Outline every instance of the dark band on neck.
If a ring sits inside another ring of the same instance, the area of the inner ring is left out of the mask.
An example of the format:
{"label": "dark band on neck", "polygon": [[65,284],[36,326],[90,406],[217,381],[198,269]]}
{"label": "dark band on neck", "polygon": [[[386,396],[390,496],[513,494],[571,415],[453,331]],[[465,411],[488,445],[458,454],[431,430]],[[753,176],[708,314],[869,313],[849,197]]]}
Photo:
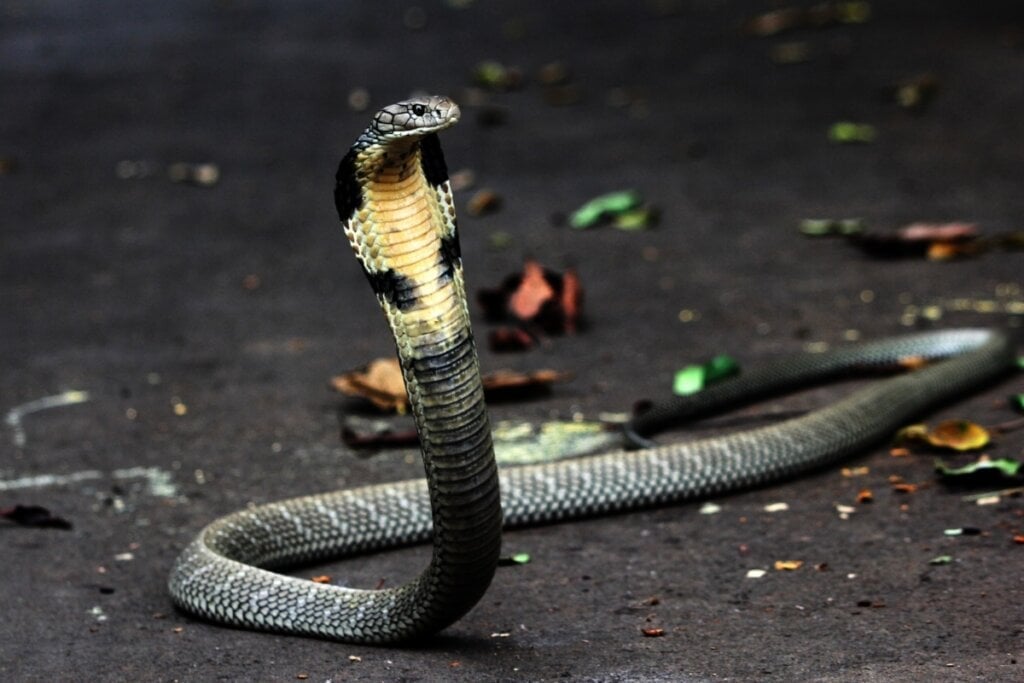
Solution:
{"label": "dark band on neck", "polygon": [[365,271],[370,284],[375,294],[401,311],[407,311],[416,306],[418,302],[418,297],[416,293],[416,285],[406,277],[391,270],[384,270],[375,272]]}
{"label": "dark band on neck", "polygon": [[362,207],[364,200],[361,186],[356,176],[356,158],[358,153],[354,147],[341,159],[336,175],[336,184],[334,192],[335,202],[339,217],[343,222],[349,220]]}
{"label": "dark band on neck", "polygon": [[423,137],[420,142],[422,171],[429,185],[434,188],[441,186],[449,179],[448,172],[437,134],[433,133]]}

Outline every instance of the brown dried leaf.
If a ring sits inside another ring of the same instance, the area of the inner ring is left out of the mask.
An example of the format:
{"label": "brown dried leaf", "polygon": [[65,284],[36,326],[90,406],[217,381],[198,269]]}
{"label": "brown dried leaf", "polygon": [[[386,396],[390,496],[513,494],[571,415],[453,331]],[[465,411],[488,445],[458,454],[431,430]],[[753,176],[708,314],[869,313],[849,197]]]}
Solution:
{"label": "brown dried leaf", "polygon": [[871,256],[879,258],[890,258],[925,257],[931,260],[947,260],[954,257],[975,254],[980,247],[980,234],[976,224],[964,222],[934,223],[919,222],[910,224],[892,233],[862,233],[851,236],[851,241]]}
{"label": "brown dried leaf", "polygon": [[524,266],[520,284],[508,299],[508,308],[512,315],[521,320],[528,321],[537,317],[540,313],[543,306],[554,298],[555,290],[546,280],[543,267],[537,261],[527,261]]}
{"label": "brown dried leaf", "polygon": [[498,353],[505,352],[512,352],[525,351],[531,348],[535,342],[533,337],[527,332],[518,327],[501,327],[488,333],[488,343],[491,350]]}
{"label": "brown dried leaf", "polygon": [[409,406],[401,368],[396,358],[380,358],[373,361],[364,369],[349,372],[331,379],[332,388],[347,395],[366,398],[381,410],[392,411],[404,414]]}
{"label": "brown dried leaf", "polygon": [[583,294],[578,276],[571,270],[562,274],[546,269],[536,261],[529,260],[524,263],[522,272],[506,277],[498,288],[481,289],[478,294],[478,300],[488,321],[493,323],[512,322],[534,333],[543,332],[549,334],[573,333],[577,330],[581,314]]}
{"label": "brown dried leaf", "polygon": [[[382,410],[393,411],[404,414],[409,407],[401,367],[396,358],[378,358],[363,369],[349,372],[331,379],[332,388],[346,395],[365,398]],[[510,370],[500,370],[484,375],[482,379],[485,393],[491,400],[507,400],[549,390],[551,384],[569,380],[572,374],[551,369],[543,369],[531,372],[518,372]],[[396,446],[415,442],[415,432],[393,431],[374,433],[345,429],[342,436],[349,445],[359,447]]]}
{"label": "brown dried leaf", "polygon": [[483,383],[485,394],[489,400],[498,401],[520,398],[549,391],[552,383],[568,381],[572,374],[551,369],[544,369],[531,372],[520,372],[503,369],[483,375]]}

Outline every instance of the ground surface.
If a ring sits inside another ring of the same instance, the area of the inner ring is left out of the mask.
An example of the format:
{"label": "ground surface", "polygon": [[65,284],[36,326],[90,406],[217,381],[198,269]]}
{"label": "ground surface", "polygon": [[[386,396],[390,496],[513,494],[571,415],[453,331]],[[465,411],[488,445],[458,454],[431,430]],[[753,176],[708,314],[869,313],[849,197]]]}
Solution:
{"label": "ground surface", "polygon": [[[73,531],[0,525],[0,675],[6,680],[496,680],[1020,680],[1023,674],[1021,565],[1022,498],[979,507],[933,481],[931,457],[892,458],[884,444],[855,461],[869,473],[850,479],[835,469],[775,487],[723,498],[716,516],[691,505],[508,534],[507,550],[530,552],[532,564],[502,570],[481,605],[440,637],[413,650],[359,647],[221,628],[173,611],[165,590],[166,574],[177,552],[207,521],[250,503],[417,474],[408,451],[359,460],[339,442],[339,414],[352,406],[326,389],[329,377],[389,351],[387,333],[355,261],[346,252],[330,197],[336,161],[370,118],[347,105],[349,91],[364,86],[377,107],[422,88],[464,99],[474,64],[492,58],[523,68],[526,87],[490,98],[505,116],[501,125],[480,126],[475,108],[443,139],[451,169],[468,168],[506,200],[500,212],[476,219],[461,210],[464,251],[471,287],[493,284],[531,255],[556,268],[576,266],[586,289],[589,329],[521,356],[482,355],[485,367],[569,369],[577,378],[543,401],[495,407],[495,417],[529,419],[628,410],[635,400],[664,396],[676,366],[727,350],[748,363],[775,353],[934,326],[1020,326],[1021,255],[998,250],[954,263],[872,260],[841,241],[805,239],[796,229],[801,218],[862,216],[876,230],[920,220],[967,220],[991,234],[1022,228],[1024,163],[1023,16],[1016,2],[886,2],[868,22],[761,39],[740,34],[741,22],[774,3],[703,0],[592,3],[478,2],[459,10],[445,4],[212,1],[0,4],[0,158],[0,345],[2,411],[71,389],[89,392],[88,402],[32,413],[0,433],[0,505],[40,504],[74,523]],[[634,186],[663,211],[657,230],[576,232],[551,221],[596,193]],[[425,561],[420,548],[301,572],[361,585],[400,581]],[[1017,377],[939,412],[991,424],[1013,419],[1002,397],[1023,390]],[[879,94],[886,85],[929,72],[941,90],[925,114],[913,116]],[[555,59],[568,63],[580,102],[553,107],[536,81],[537,68]],[[217,163],[221,181],[209,189],[169,181],[165,166],[179,161]],[[825,132],[838,119],[873,123],[879,136],[868,145],[834,146]],[[812,60],[782,67],[768,57],[774,45],[805,40]],[[835,386],[752,410],[803,409],[838,395]],[[991,455],[1021,457],[1024,431],[1000,436]],[[890,490],[889,475],[926,485],[909,496]],[[495,249],[488,238],[497,231],[511,234],[511,246]],[[796,572],[772,570],[775,560],[804,560]],[[945,528],[977,527],[981,535],[948,537]],[[864,487],[875,492],[874,504],[853,502]],[[836,503],[857,506],[848,520],[839,519]]]}

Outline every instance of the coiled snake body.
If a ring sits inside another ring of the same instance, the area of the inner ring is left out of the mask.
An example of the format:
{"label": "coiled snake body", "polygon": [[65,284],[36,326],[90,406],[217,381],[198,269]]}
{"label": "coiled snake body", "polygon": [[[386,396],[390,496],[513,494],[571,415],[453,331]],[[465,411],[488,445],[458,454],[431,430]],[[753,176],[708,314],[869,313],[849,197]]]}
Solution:
{"label": "coiled snake body", "polygon": [[[501,529],[682,501],[774,481],[832,463],[890,435],[901,424],[934,404],[962,394],[1009,369],[1013,347],[1003,333],[987,330],[951,330],[865,344],[830,353],[798,356],[769,365],[635,421],[628,433],[640,440],[672,415],[705,412],[751,395],[863,365],[890,364],[908,357],[943,360],[918,371],[877,382],[826,408],[779,424],[710,439],[502,471],[499,485],[466,301],[454,206],[437,133],[458,121],[459,108],[443,97],[421,97],[380,110],[338,166],[335,200],[346,233],[392,328],[421,442],[426,478],[285,500],[241,511],[213,522],[177,558],[168,585],[178,607],[215,621],[252,628],[359,642],[392,643],[430,634],[448,626],[475,605],[490,583],[498,560]],[[382,590],[362,590],[315,583],[274,573],[267,568],[424,542],[433,538],[433,560],[419,577],[406,585]]]}

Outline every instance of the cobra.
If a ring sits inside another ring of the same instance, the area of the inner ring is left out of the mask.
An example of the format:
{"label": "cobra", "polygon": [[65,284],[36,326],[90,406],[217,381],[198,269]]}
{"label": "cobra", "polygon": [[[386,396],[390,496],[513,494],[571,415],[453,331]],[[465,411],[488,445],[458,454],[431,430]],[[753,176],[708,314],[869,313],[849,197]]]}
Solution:
{"label": "cobra", "polygon": [[[261,505],[214,521],[180,554],[169,577],[169,591],[178,607],[210,620],[243,627],[356,642],[395,643],[429,635],[452,624],[474,606],[488,588],[498,563],[502,529],[670,504],[768,483],[832,464],[882,440],[902,424],[940,402],[958,397],[1010,369],[1014,350],[1004,333],[973,329],[927,333],[783,359],[636,419],[626,432],[640,442],[670,419],[710,411],[752,397],[861,366],[888,365],[909,357],[938,361],[916,371],[875,382],[830,406],[778,424],[707,439],[505,470],[496,467],[468,310],[454,203],[437,134],[459,121],[459,107],[444,97],[419,97],[382,108],[340,162],[334,196],[345,233],[377,297],[393,333],[421,443],[426,478],[315,495]],[[409,584],[380,590],[364,590],[316,583],[276,573],[273,568],[433,541],[430,565]]]}

